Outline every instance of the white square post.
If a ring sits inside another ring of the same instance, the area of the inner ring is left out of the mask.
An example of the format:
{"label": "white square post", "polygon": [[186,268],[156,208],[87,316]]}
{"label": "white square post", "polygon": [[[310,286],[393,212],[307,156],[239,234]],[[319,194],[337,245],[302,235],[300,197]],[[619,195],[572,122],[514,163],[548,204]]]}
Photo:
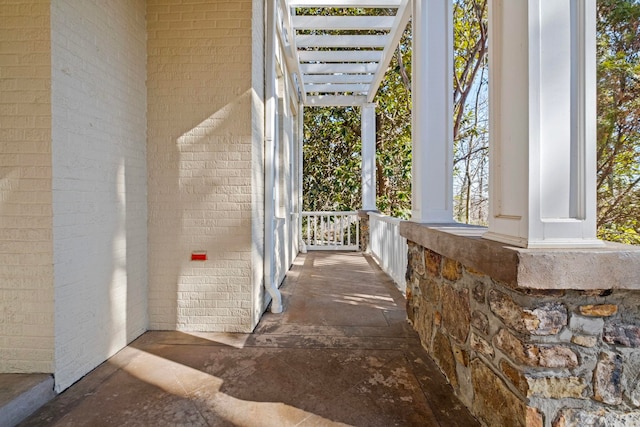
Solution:
{"label": "white square post", "polygon": [[596,115],[595,0],[491,0],[489,12],[490,44],[490,153],[489,230],[483,237],[521,247],[590,247],[603,245],[596,237]]}
{"label": "white square post", "polygon": [[362,210],[376,210],[376,120],[375,103],[366,103],[361,106],[361,148],[362,166],[361,170],[362,200]]}
{"label": "white square post", "polygon": [[412,220],[416,222],[429,223],[453,223],[453,48],[453,16],[451,0],[412,0],[413,11],[412,110]]}

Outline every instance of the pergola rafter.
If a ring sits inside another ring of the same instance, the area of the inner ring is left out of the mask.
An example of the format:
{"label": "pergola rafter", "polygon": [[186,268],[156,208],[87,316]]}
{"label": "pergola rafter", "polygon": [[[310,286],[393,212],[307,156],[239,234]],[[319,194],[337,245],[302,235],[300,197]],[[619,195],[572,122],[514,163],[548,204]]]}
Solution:
{"label": "pergola rafter", "polygon": [[[288,49],[287,58],[294,74],[301,100],[305,105],[330,105],[343,106],[360,105],[372,102],[410,17],[410,0],[326,0],[322,1],[300,0],[280,0],[280,37]],[[345,8],[385,9],[379,13],[356,16],[344,16],[341,12]],[[307,8],[325,8],[323,15],[297,14]]]}

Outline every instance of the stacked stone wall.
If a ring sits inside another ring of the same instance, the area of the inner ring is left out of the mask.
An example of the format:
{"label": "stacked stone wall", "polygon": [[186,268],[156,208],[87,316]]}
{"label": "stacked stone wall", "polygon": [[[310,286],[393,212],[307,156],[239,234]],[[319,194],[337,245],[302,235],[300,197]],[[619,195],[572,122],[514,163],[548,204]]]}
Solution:
{"label": "stacked stone wall", "polygon": [[461,399],[485,426],[619,426],[640,425],[640,292],[631,290],[606,290],[608,283],[603,283],[603,290],[584,291],[574,290],[544,290],[524,289],[497,281],[483,273],[413,242],[409,242],[407,278],[407,309],[409,318],[420,335],[423,345],[430,353]]}
{"label": "stacked stone wall", "polygon": [[369,253],[370,251],[370,234],[369,230],[370,228],[368,215],[366,211],[359,211],[359,241],[360,249],[362,252]]}

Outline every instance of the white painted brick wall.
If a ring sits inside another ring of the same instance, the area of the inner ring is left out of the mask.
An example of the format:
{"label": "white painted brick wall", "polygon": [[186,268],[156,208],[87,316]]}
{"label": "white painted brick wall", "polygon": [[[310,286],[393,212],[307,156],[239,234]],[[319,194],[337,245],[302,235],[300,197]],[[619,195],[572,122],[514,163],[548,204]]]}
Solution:
{"label": "white painted brick wall", "polygon": [[252,34],[253,38],[252,47],[252,84],[253,88],[252,95],[252,165],[252,203],[253,207],[252,226],[252,241],[253,293],[253,323],[257,324],[266,307],[264,283],[264,242],[265,238],[264,229],[265,214],[264,210],[265,194],[264,151],[265,101],[265,69],[264,62],[265,30],[264,26],[265,20],[265,9],[264,0],[253,0]]}
{"label": "white painted brick wall", "polygon": [[[254,150],[261,147],[262,141],[255,142],[256,133],[253,124],[260,100],[252,90],[252,34],[253,0],[196,2],[184,0],[148,0],[147,5],[148,52],[148,89],[149,303],[150,325],[152,329],[241,332],[252,331],[256,321],[255,299],[261,284],[256,282],[261,274],[254,265],[259,256],[251,238],[262,230],[251,230],[260,215],[254,208],[261,200],[255,193],[262,179],[251,167],[261,168],[261,155]],[[191,251],[207,250],[209,260],[205,262],[190,262]]]}
{"label": "white painted brick wall", "polygon": [[52,132],[54,276],[55,280],[55,378],[57,391],[63,390],[146,330],[147,322],[146,94],[146,33],[144,0],[58,0],[51,3],[52,49]]}
{"label": "white painted brick wall", "polygon": [[49,2],[33,0],[0,1],[0,372],[53,372],[53,308],[51,163],[50,42],[50,17]]}

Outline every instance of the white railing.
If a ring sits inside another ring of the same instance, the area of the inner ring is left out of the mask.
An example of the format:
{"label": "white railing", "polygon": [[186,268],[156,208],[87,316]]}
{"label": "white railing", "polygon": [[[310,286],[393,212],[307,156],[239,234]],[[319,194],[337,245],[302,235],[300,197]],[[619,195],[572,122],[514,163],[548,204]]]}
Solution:
{"label": "white railing", "polygon": [[357,212],[302,212],[302,224],[301,226],[303,247],[307,250],[344,250],[357,251],[359,248],[359,220]]}
{"label": "white railing", "polygon": [[400,236],[399,227],[401,220],[396,218],[391,217],[372,212],[369,212],[370,246],[371,254],[380,266],[394,281],[399,290],[405,295],[406,289],[406,281],[405,277],[407,266],[407,256],[408,248],[406,238]]}

